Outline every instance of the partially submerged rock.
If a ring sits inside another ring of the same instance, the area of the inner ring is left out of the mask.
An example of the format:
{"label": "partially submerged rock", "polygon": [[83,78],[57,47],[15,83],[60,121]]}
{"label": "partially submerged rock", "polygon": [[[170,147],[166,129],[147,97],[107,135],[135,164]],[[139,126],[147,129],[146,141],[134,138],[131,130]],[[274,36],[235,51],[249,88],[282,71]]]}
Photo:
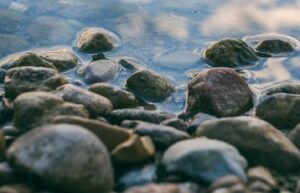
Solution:
{"label": "partially submerged rock", "polygon": [[169,80],[153,71],[149,70],[142,70],[135,73],[127,79],[126,84],[127,88],[132,91],[135,95],[147,101],[150,101],[155,102],[160,101],[170,96],[175,90],[175,88]]}
{"label": "partially submerged rock", "polygon": [[112,102],[114,109],[128,108],[132,108],[138,106],[138,101],[135,96],[131,93],[124,90],[119,89],[116,87],[112,85],[105,83],[98,83],[91,85],[89,88],[89,90],[95,93],[103,96],[107,98]]}
{"label": "partially submerged rock", "polygon": [[260,119],[249,117],[233,117],[231,118],[225,118],[207,121],[200,126],[197,130],[196,136],[204,136],[213,139],[224,141],[236,147],[248,161],[250,165],[262,165],[284,173],[295,172],[300,171],[300,152],[283,134],[268,123]]}
{"label": "partially submerged rock", "polygon": [[97,60],[87,64],[83,66],[79,69],[79,72],[84,78],[86,80],[90,83],[105,82],[116,79],[119,73],[119,67],[118,63],[112,60],[104,59],[100,60]]}
{"label": "partially submerged rock", "polygon": [[226,143],[220,141],[203,138],[196,139],[192,139],[179,142],[170,147],[164,154],[162,160],[161,166],[162,174],[165,178],[170,175],[182,176],[186,180],[191,180],[200,183],[207,183],[209,184],[224,176],[233,175],[237,176],[245,181],[247,177],[244,170],[247,166],[247,162],[239,153],[236,148]]}
{"label": "partially submerged rock", "polygon": [[101,28],[87,28],[80,34],[78,39],[76,43],[76,47],[81,51],[89,53],[106,52],[107,52],[111,51],[117,47],[119,43],[119,40],[117,36],[111,32],[108,31]]}
{"label": "partially submerged rock", "polygon": [[64,192],[87,193],[97,193],[101,192],[106,193],[110,192],[113,186],[113,173],[109,155],[105,147],[99,139],[87,130],[79,126],[64,124],[58,124],[56,125],[48,125],[32,130],[18,138],[10,147],[7,152],[7,158],[10,164],[20,172],[27,176],[31,179],[35,179],[50,188]]}
{"label": "partially submerged rock", "polygon": [[256,50],[257,50],[264,53],[273,54],[291,53],[295,51],[294,46],[288,42],[280,39],[268,39],[260,42],[255,46]]}
{"label": "partially submerged rock", "polygon": [[258,104],[256,108],[256,116],[266,121],[267,121],[279,129],[293,129],[299,122],[300,124],[300,110],[299,112],[300,104],[300,95],[299,95],[279,93],[267,97]]}
{"label": "partially submerged rock", "polygon": [[264,93],[267,95],[272,95],[278,93],[295,94],[300,94],[300,83],[298,82],[285,82],[287,83],[283,83],[277,84],[265,89],[263,92]]}
{"label": "partially submerged rock", "polygon": [[246,44],[243,40],[237,39],[224,39],[213,44],[208,48],[206,49],[204,53],[204,58],[210,62],[208,63],[214,67],[233,67],[233,68],[242,66],[253,65],[257,62],[258,62],[259,58],[256,54],[254,50]]}
{"label": "partially submerged rock", "polygon": [[199,72],[188,85],[188,92],[187,107],[186,111],[194,114],[200,112],[206,113],[220,117],[233,116],[239,115],[247,111],[252,107],[253,103],[253,94],[247,83],[233,70],[228,68],[212,68],[214,69],[209,69]]}

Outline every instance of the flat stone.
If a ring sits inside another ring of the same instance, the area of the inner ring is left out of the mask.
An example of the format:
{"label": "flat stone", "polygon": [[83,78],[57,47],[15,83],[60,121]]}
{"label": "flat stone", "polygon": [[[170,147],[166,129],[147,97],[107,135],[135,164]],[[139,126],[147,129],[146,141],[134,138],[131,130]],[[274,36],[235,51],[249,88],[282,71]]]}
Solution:
{"label": "flat stone", "polygon": [[90,83],[105,82],[116,79],[119,73],[119,65],[115,61],[106,59],[101,59],[103,60],[97,60],[87,64],[83,66],[79,69],[79,72],[84,78],[86,80]]}
{"label": "flat stone", "polygon": [[300,124],[300,110],[299,112],[300,104],[300,95],[299,95],[279,93],[267,97],[264,99],[257,105],[256,110],[256,116],[270,123],[279,129],[293,129],[299,122]]}
{"label": "flat stone", "polygon": [[204,52],[204,58],[208,61],[211,66],[216,67],[230,67],[234,68],[242,66],[253,65],[254,65],[258,62],[259,58],[256,54],[253,48],[249,47],[243,40],[237,39],[223,39],[209,46]]}
{"label": "flat stone", "polygon": [[111,103],[108,99],[104,97],[87,90],[84,89],[70,84],[68,84],[57,88],[57,89],[54,93],[58,96],[62,97],[64,100],[72,103],[81,104],[89,111],[91,116],[94,117],[98,116],[105,115],[112,111],[113,108]]}
{"label": "flat stone", "polygon": [[47,187],[55,189],[63,192],[86,193],[97,193],[101,192],[106,193],[110,192],[113,186],[113,173],[109,155],[104,145],[98,138],[88,131],[80,126],[64,124],[59,124],[55,125],[46,125],[32,130],[23,135],[14,142],[7,151],[7,157],[10,164],[21,173],[31,175],[27,177],[36,179]]}
{"label": "flat stone", "polygon": [[291,173],[299,171],[300,153],[298,149],[294,146],[290,140],[285,137],[283,133],[282,133],[266,122],[257,118],[249,117],[240,117],[224,118],[207,121],[197,128],[196,136],[202,136],[223,141],[235,146],[248,161],[251,166],[262,165],[283,173]]}
{"label": "flat stone", "polygon": [[147,101],[154,102],[160,101],[170,96],[175,90],[175,88],[169,80],[153,71],[149,70],[142,70],[136,72],[127,79],[126,84],[127,88],[132,91],[135,95]]}
{"label": "flat stone", "polygon": [[253,94],[247,83],[233,70],[228,68],[213,68],[211,69],[203,70],[196,75],[188,85],[188,92],[187,107],[186,111],[195,114],[200,112],[209,114],[220,117],[234,116],[242,114],[250,109],[253,105]]}
{"label": "flat stone", "polygon": [[196,139],[192,139],[179,142],[173,145],[167,149],[163,156],[161,164],[162,166],[162,172],[164,176],[173,175],[177,175],[182,176],[186,179],[194,181],[200,183],[211,183],[222,177],[230,175],[238,176],[240,178],[245,181],[247,177],[244,170],[247,166],[247,162],[239,153],[236,148],[224,142],[202,138],[198,138]]}
{"label": "flat stone", "polygon": [[112,85],[105,83],[98,83],[91,85],[89,88],[89,90],[95,93],[103,96],[107,98],[112,102],[114,109],[128,108],[132,108],[138,106],[138,101],[135,96],[131,93],[124,90],[119,89],[116,87]]}
{"label": "flat stone", "polygon": [[100,28],[87,28],[83,30],[83,31],[79,36],[79,37],[76,43],[76,47],[81,51],[88,53],[107,52],[111,51],[117,47],[120,43],[118,42],[120,41],[118,37],[113,33],[107,30]]}

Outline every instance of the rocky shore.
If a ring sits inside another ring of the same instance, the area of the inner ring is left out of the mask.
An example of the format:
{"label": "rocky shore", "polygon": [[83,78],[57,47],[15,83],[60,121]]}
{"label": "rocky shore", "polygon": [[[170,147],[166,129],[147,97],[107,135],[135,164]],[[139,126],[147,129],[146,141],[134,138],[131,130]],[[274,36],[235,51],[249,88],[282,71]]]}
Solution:
{"label": "rocky shore", "polygon": [[[115,192],[136,193],[249,193],[289,193],[300,193],[300,82],[286,82],[266,89],[257,94],[241,73],[241,67],[254,66],[264,58],[290,54],[298,51],[291,43],[280,39],[267,39],[259,42],[254,46],[241,39],[224,39],[213,43],[204,50],[202,57],[211,67],[195,73],[186,87],[186,108],[179,114],[156,108],[155,104],[162,102],[173,96],[179,86],[166,76],[146,67],[136,59],[129,57],[107,57],[106,53],[114,50],[121,46],[120,38],[106,29],[92,27],[84,30],[78,35],[74,48],[52,48],[40,50],[31,50],[6,57],[0,61],[0,96],[0,186],[0,193],[111,193]],[[80,84],[66,75],[67,71],[75,70],[85,83]],[[75,54],[74,50],[90,55],[90,61],[85,63]],[[119,76],[125,76],[124,85],[114,85],[109,82]]]}

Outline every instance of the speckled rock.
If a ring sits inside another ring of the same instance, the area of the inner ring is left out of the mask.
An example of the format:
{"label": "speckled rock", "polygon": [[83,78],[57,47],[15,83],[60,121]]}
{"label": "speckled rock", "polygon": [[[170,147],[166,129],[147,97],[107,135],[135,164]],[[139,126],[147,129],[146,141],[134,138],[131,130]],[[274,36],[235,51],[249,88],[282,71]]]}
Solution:
{"label": "speckled rock", "polygon": [[299,112],[300,104],[300,95],[299,95],[279,93],[267,97],[259,103],[256,109],[256,116],[257,116],[262,119],[267,121],[279,129],[293,129],[299,122],[300,124],[300,110]]}
{"label": "speckled rock", "polygon": [[79,61],[79,59],[78,58],[70,48],[50,48],[52,49],[48,49],[40,50],[36,51],[37,54],[45,60],[52,63],[60,71],[65,71],[73,68],[77,66]]}
{"label": "speckled rock", "polygon": [[299,150],[300,150],[300,123],[294,128],[293,129],[290,133],[289,135],[289,139],[296,145]]}
{"label": "speckled rock", "polygon": [[113,108],[111,102],[106,98],[102,96],[96,94],[92,92],[76,86],[69,84],[57,88],[57,89],[54,93],[58,96],[62,97],[65,101],[72,102],[72,103],[81,104],[89,111],[91,116],[94,117],[108,114],[112,109]]}
{"label": "speckled rock", "polygon": [[21,131],[26,131],[35,127],[49,122],[54,116],[61,115],[71,115],[83,117],[89,117],[88,111],[81,105],[69,103],[64,102],[62,98],[50,93],[44,92],[30,92],[19,95],[15,100],[14,103],[14,124],[17,128],[23,130]]}
{"label": "speckled rock", "polygon": [[147,101],[151,101],[153,102],[160,101],[168,97],[175,91],[175,87],[171,84],[169,80],[153,71],[149,70],[142,70],[135,73],[127,79],[126,84],[127,88],[132,91],[135,95]]}
{"label": "speckled rock", "polygon": [[119,40],[117,36],[111,32],[103,29],[101,28],[87,28],[80,34],[78,39],[76,43],[76,47],[81,51],[89,53],[106,52],[110,51],[114,49],[118,46],[119,42]]}
{"label": "speckled rock", "polygon": [[[6,75],[5,80],[5,96],[9,98],[14,98],[20,94],[27,92],[33,91],[40,90],[49,79],[57,75],[58,75],[56,70],[51,69],[42,67],[17,67],[19,68],[14,68],[9,70]],[[53,85],[57,87],[62,85]],[[48,89],[51,90],[51,88]]]}
{"label": "speckled rock", "polygon": [[103,96],[107,98],[112,102],[114,109],[128,108],[132,108],[138,106],[138,101],[135,96],[131,93],[124,90],[119,89],[116,87],[110,84],[104,83],[98,83],[91,85],[89,88],[89,90],[95,93]]}
{"label": "speckled rock", "polygon": [[199,72],[188,85],[187,112],[196,113],[201,112],[213,115],[220,117],[233,116],[239,115],[245,112],[251,108],[253,104],[253,94],[248,85],[234,70],[227,68],[212,68],[214,69],[209,69]]}
{"label": "speckled rock", "polygon": [[270,87],[264,90],[263,93],[265,93],[267,95],[272,95],[278,93],[295,94],[300,94],[300,83],[298,82],[287,82],[285,83],[281,83]]}
{"label": "speckled rock", "polygon": [[166,151],[163,156],[161,166],[161,172],[164,177],[171,175],[178,175],[190,180],[200,183],[206,183],[210,184],[220,178],[229,175],[234,175],[239,177],[244,180],[247,178],[244,170],[247,166],[247,162],[239,153],[236,148],[226,143],[220,141],[203,138],[196,139],[192,139],[179,142],[173,145],[168,149]]}
{"label": "speckled rock", "polygon": [[237,67],[249,65],[254,65],[259,59],[254,50],[246,44],[243,40],[237,39],[224,39],[213,44],[208,48],[204,51],[204,57],[209,63],[211,65],[214,67]]}
{"label": "speckled rock", "polygon": [[33,52],[24,52],[26,53],[19,54],[3,59],[0,63],[0,68],[7,70],[8,70],[12,68],[26,66],[40,67],[51,68],[56,70],[56,68],[54,64],[45,60],[44,59]]}
{"label": "speckled rock", "polygon": [[86,80],[90,83],[105,82],[116,79],[119,73],[119,65],[115,61],[106,59],[101,59],[103,60],[97,60],[87,64],[83,66],[79,69],[79,72],[84,78]]}
{"label": "speckled rock", "polygon": [[153,123],[159,124],[162,121],[173,117],[176,115],[168,114],[170,113],[151,111],[138,109],[120,109],[118,110],[114,110],[110,113],[109,118],[110,116],[110,121],[114,123],[120,123],[125,120],[138,120]]}
{"label": "speckled rock", "polygon": [[264,53],[273,54],[290,53],[294,52],[295,50],[293,46],[288,42],[283,40],[277,39],[272,39],[268,40],[265,40],[261,42],[260,42],[255,46],[256,50],[257,50]]}
{"label": "speckled rock", "polygon": [[32,174],[30,176],[36,179],[47,187],[53,188],[63,192],[86,193],[97,193],[101,192],[105,193],[110,192],[113,186],[113,173],[109,155],[105,147],[99,139],[87,130],[79,126],[64,124],[48,125],[32,130],[18,138],[7,151],[7,157],[11,165],[23,174]]}
{"label": "speckled rock", "polygon": [[133,128],[135,133],[141,136],[150,136],[155,144],[157,148],[159,148],[164,149],[177,142],[180,141],[190,138],[190,136],[186,133],[182,131],[180,131],[172,127],[161,125],[154,124],[140,121],[139,120],[134,128]]}
{"label": "speckled rock", "polygon": [[287,173],[292,172],[297,172],[300,168],[300,151],[294,146],[290,140],[286,138],[283,134],[268,123],[260,119],[249,117],[234,117],[232,118],[225,118],[207,121],[198,128],[196,134],[198,136],[204,136],[213,139],[224,141],[236,147],[248,161],[250,165],[263,165],[278,171]]}

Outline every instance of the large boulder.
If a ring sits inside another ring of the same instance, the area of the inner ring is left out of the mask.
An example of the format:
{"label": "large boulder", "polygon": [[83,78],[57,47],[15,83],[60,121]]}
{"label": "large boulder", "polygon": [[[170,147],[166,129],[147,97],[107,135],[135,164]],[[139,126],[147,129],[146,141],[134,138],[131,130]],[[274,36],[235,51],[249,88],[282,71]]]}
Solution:
{"label": "large boulder", "polygon": [[242,180],[246,180],[246,175],[244,170],[247,166],[247,162],[239,153],[236,148],[226,143],[220,141],[203,138],[198,138],[196,139],[192,139],[179,142],[173,145],[164,153],[161,164],[161,174],[165,179],[169,176],[178,176],[182,178],[194,181],[200,183],[209,184],[224,176],[233,175],[238,177],[242,179]]}
{"label": "large boulder", "polygon": [[113,107],[110,101],[106,98],[100,95],[96,94],[92,92],[76,86],[69,84],[67,84],[56,89],[55,93],[56,95],[61,97],[66,101],[78,104],[82,104],[87,110],[89,110],[91,116],[94,117],[98,116],[105,115],[112,111]]}
{"label": "large boulder", "polygon": [[279,129],[293,129],[299,122],[300,124],[300,110],[299,112],[300,104],[300,95],[299,95],[279,93],[267,97],[264,99],[257,105],[256,110],[256,116],[266,121],[267,121]]}
{"label": "large boulder", "polygon": [[23,135],[14,142],[7,151],[7,159],[12,166],[20,172],[32,179],[37,180],[48,187],[64,192],[85,193],[97,193],[101,192],[106,193],[112,189],[113,185],[113,173],[109,155],[106,148],[98,138],[88,131],[80,126],[64,124],[58,124],[56,125],[45,125],[42,127],[36,128]]}
{"label": "large boulder", "polygon": [[198,136],[202,136],[223,141],[235,146],[248,161],[250,165],[263,165],[265,166],[281,172],[297,172],[300,168],[300,152],[283,134],[268,123],[259,119],[251,117],[245,117],[241,117],[225,118],[207,121],[202,124],[197,130],[196,135]]}
{"label": "large boulder", "polygon": [[169,80],[153,71],[149,70],[141,70],[137,72],[136,72],[129,77],[126,82],[126,85],[128,89],[132,91],[135,95],[147,101],[150,101],[155,102],[160,101],[170,96],[175,90],[175,88]]}
{"label": "large boulder", "polygon": [[247,111],[252,107],[253,103],[253,94],[247,83],[233,70],[228,68],[212,68],[214,69],[209,69],[199,72],[188,85],[188,89],[187,110],[185,111],[195,114],[199,112],[207,113],[213,115],[220,117],[233,116],[239,115]]}
{"label": "large boulder", "polygon": [[249,65],[254,65],[259,59],[259,58],[256,54],[254,49],[248,46],[243,40],[237,39],[225,39],[217,42],[209,46],[204,52],[204,58],[210,62],[208,63],[214,67],[237,67]]}

